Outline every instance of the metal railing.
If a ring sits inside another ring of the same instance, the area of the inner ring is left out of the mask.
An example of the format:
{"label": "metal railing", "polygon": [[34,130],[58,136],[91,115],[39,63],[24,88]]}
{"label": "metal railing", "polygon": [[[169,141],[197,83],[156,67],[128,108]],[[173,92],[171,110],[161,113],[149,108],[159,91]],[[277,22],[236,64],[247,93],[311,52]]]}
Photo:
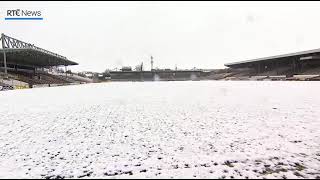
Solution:
{"label": "metal railing", "polygon": [[24,42],[15,38],[10,37],[2,33],[1,36],[2,43],[3,49],[16,49],[14,48],[21,49],[33,49],[50,55],[67,60],[67,58],[56,53],[54,53],[50,51],[44,49],[36,46],[32,44]]}

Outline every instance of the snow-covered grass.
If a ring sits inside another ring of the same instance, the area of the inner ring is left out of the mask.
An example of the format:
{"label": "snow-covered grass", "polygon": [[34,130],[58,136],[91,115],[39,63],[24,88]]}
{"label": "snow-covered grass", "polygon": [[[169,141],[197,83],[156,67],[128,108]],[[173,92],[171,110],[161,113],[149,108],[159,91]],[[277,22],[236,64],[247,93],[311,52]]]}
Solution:
{"label": "snow-covered grass", "polygon": [[263,82],[207,81],[192,81],[190,82],[119,82],[9,91],[0,92],[0,178],[81,178],[249,178],[320,178],[320,82]]}

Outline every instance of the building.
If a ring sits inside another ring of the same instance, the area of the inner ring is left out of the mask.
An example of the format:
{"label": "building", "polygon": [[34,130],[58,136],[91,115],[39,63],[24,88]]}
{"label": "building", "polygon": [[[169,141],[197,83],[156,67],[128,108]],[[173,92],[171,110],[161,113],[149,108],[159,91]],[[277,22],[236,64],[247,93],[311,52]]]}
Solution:
{"label": "building", "polygon": [[65,84],[77,82],[82,82],[75,79],[80,79],[70,74],[68,76],[67,73],[63,74],[55,73],[57,74],[49,73],[48,69],[52,69],[54,67],[65,67],[79,64],[70,60],[63,56],[44,49],[36,46],[32,44],[24,42],[15,38],[10,37],[4,34],[1,34],[1,38],[0,40],[2,48],[0,50],[0,79],[3,84],[13,83],[9,85],[18,86],[17,84],[22,84],[26,83],[31,87],[42,85],[46,85],[48,86],[56,84]]}
{"label": "building", "polygon": [[[252,70],[252,74],[256,75],[265,73],[275,75],[281,75],[292,76],[298,74],[311,73],[311,71],[311,69],[320,68],[320,56],[320,49],[315,49],[311,50],[292,53],[273,56],[260,58],[249,60],[230,63],[225,64],[225,66],[231,68],[235,69],[248,68]],[[312,73],[317,73],[316,71]],[[320,69],[319,70],[320,75]]]}

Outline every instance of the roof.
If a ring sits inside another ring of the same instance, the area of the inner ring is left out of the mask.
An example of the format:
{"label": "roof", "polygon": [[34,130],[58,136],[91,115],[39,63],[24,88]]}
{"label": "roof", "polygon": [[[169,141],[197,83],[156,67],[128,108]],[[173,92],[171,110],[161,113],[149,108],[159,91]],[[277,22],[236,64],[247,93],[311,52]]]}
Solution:
{"label": "roof", "polygon": [[[7,60],[7,64],[22,65],[26,66],[39,67],[46,67],[64,65],[68,66],[71,65],[78,65],[78,63],[69,60],[65,57],[61,56],[57,54],[54,54],[48,51],[48,52],[44,51],[40,49],[30,48],[11,48],[9,49],[5,49]],[[4,61],[3,53],[4,49],[0,49],[0,62]]]}
{"label": "roof", "polygon": [[285,54],[273,56],[266,57],[254,59],[242,61],[230,63],[225,64],[225,66],[230,66],[243,64],[247,63],[251,63],[260,61],[264,61],[278,59],[290,57],[295,56],[302,56],[312,54],[319,53],[320,55],[320,49],[314,49],[312,50],[302,51],[298,52]]}

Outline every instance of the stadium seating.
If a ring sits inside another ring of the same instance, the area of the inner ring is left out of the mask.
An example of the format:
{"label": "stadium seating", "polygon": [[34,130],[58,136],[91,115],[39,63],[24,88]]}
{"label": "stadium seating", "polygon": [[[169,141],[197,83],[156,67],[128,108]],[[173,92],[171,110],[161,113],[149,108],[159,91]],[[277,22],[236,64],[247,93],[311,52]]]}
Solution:
{"label": "stadium seating", "polygon": [[16,71],[14,70],[10,70],[9,73],[12,79],[13,79],[28,83],[31,88],[34,85],[38,85],[49,84],[47,85],[54,84],[58,85],[61,84],[67,84],[80,82],[80,80],[74,80],[73,78],[67,77],[60,75],[56,75],[50,74],[46,72],[40,71],[35,72],[28,70],[20,70]]}

